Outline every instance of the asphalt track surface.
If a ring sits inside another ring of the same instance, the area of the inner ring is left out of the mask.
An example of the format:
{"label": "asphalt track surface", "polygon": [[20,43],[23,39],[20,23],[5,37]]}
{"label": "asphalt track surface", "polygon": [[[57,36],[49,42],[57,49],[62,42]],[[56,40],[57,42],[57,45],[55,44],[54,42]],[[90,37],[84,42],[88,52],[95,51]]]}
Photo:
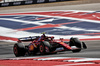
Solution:
{"label": "asphalt track surface", "polygon": [[[57,5],[53,7],[49,5],[51,4],[52,6],[51,2],[48,6],[46,6],[39,7],[43,4],[38,4],[41,5],[39,6],[37,6],[36,8],[34,4],[33,6],[35,7],[31,7],[29,6],[31,5],[23,6],[8,7],[0,8],[0,13],[11,13],[24,12],[37,11],[41,11],[56,10],[87,10],[92,11],[90,10],[94,11],[98,11],[100,8],[100,2],[99,4],[100,1],[98,0],[98,3],[92,2],[93,3],[89,3],[83,4],[85,3],[81,4],[77,4],[71,5],[73,4],[69,5],[67,4],[61,5],[61,4],[57,6]],[[82,52],[76,53],[72,53],[71,51],[59,52],[56,54],[45,55],[41,55],[31,56],[34,57],[81,57],[96,58],[100,58],[100,40],[96,41],[84,41],[88,47],[88,49],[84,50],[80,51]],[[13,53],[13,48],[14,42],[4,42],[0,41],[0,58],[14,58],[15,57]],[[44,5],[46,5],[48,4],[45,4]],[[93,0],[89,0],[91,1]]]}
{"label": "asphalt track surface", "polygon": [[[82,50],[82,51],[78,53],[74,53],[70,51],[59,52],[56,54],[42,55],[36,55],[31,57],[81,57],[85,58],[83,57],[88,58],[100,58],[100,41],[85,41],[87,46],[88,46],[88,49]],[[14,43],[12,42],[0,42],[0,58],[15,58],[14,54],[13,53],[13,47]],[[26,57],[27,57],[27,56],[26,55]]]}

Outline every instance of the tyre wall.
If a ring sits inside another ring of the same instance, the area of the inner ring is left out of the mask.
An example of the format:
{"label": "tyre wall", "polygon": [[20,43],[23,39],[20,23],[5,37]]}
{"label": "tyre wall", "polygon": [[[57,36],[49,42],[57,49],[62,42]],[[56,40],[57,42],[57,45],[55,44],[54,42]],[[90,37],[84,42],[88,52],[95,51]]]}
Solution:
{"label": "tyre wall", "polygon": [[22,5],[33,4],[44,3],[55,2],[64,1],[68,1],[66,0],[29,0],[25,1],[18,1],[6,2],[0,3],[0,7],[9,6],[13,6]]}

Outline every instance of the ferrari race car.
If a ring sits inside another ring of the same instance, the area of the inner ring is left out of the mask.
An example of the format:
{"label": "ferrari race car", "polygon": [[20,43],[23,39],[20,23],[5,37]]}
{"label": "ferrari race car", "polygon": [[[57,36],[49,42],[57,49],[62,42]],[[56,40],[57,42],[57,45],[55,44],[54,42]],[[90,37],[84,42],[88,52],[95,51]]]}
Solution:
{"label": "ferrari race car", "polygon": [[[40,54],[56,53],[60,51],[65,51],[80,52],[82,49],[86,49],[87,47],[85,43],[80,41],[78,38],[72,38],[74,37],[70,38],[70,41],[69,42],[65,41],[63,41],[63,38],[59,39],[59,41],[54,39],[54,37],[53,36],[49,37],[51,36],[46,36],[43,32],[43,35],[41,36],[35,36],[20,38],[18,39],[17,43],[14,44],[13,50],[16,57],[28,55],[34,55],[39,53]],[[25,43],[29,42],[31,42],[27,44],[27,45],[23,43],[27,42]]]}

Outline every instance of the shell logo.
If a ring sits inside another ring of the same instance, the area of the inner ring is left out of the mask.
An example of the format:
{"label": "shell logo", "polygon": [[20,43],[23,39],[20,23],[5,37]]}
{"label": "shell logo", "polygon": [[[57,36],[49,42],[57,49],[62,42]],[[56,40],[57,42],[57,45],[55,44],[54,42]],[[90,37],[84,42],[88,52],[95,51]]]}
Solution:
{"label": "shell logo", "polygon": [[32,44],[29,45],[29,50],[32,51],[34,50],[34,45]]}
{"label": "shell logo", "polygon": [[60,44],[66,44],[64,42],[60,42]]}

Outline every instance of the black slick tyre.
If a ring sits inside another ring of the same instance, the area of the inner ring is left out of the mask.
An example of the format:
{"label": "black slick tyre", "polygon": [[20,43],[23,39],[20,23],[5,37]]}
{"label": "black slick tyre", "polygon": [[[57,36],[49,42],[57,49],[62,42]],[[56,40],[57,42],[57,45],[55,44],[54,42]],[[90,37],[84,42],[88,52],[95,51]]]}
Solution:
{"label": "black slick tyre", "polygon": [[51,47],[49,42],[48,41],[44,41],[40,43],[39,48],[40,53],[43,54],[50,53],[51,51]]}
{"label": "black slick tyre", "polygon": [[13,51],[16,57],[24,56],[26,52],[24,44],[20,43],[16,43],[13,48]]}
{"label": "black slick tyre", "polygon": [[77,38],[71,38],[70,40],[70,44],[68,45],[73,46],[75,46],[79,49],[75,49],[71,51],[75,53],[76,52],[80,52],[82,47],[81,46],[81,41]]}

